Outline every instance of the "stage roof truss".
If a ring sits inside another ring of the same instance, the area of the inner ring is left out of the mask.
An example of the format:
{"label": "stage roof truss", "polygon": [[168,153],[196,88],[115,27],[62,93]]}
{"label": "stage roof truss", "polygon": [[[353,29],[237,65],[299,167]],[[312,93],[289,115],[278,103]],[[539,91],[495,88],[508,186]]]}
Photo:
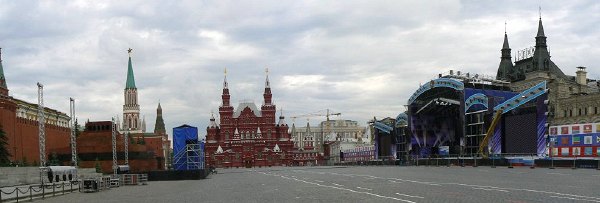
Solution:
{"label": "stage roof truss", "polygon": [[431,80],[431,81],[420,86],[413,94],[409,99],[408,102],[409,106],[411,104],[421,96],[421,94],[425,93],[432,89],[441,87],[450,88],[460,91],[464,90],[464,84],[460,81],[455,79],[449,78],[439,78],[437,79]]}
{"label": "stage roof truss", "polygon": [[416,113],[417,114],[418,114],[429,107],[432,107],[432,105],[439,105],[443,106],[452,105],[460,105],[460,102],[456,100],[445,98],[437,98],[430,101],[425,105],[419,109]]}
{"label": "stage roof truss", "polygon": [[546,93],[547,92],[546,81],[542,81],[536,85],[524,91],[517,95],[494,107],[494,111],[498,111],[498,110],[502,109],[502,114],[506,113],[532,100]]}

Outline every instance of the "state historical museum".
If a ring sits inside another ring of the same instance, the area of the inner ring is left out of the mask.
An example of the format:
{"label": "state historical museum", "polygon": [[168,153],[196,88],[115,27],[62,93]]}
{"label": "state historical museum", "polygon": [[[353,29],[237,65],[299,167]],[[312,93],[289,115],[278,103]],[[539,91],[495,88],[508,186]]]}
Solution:
{"label": "state historical museum", "polygon": [[205,150],[205,157],[206,165],[218,167],[258,167],[291,165],[292,161],[292,151],[293,145],[288,132],[288,126],[285,122],[285,119],[282,114],[276,124],[276,107],[272,102],[272,95],[269,80],[267,75],[265,83],[265,87],[263,95],[264,101],[260,111],[253,102],[241,102],[236,109],[230,104],[230,96],[226,75],[223,84],[222,103],[219,109],[219,124],[217,124],[214,116],[210,119],[210,123],[207,128],[207,132]]}

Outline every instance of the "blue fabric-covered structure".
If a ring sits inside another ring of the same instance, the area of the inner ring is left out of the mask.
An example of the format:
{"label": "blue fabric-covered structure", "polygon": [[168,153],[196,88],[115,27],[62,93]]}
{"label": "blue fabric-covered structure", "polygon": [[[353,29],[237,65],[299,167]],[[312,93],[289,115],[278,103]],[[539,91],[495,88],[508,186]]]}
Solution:
{"label": "blue fabric-covered structure", "polygon": [[178,127],[173,128],[173,155],[174,153],[173,168],[176,170],[195,170],[203,168],[204,164],[203,155],[204,148],[203,143],[200,142],[198,138],[198,129],[199,128],[187,125],[183,125]]}

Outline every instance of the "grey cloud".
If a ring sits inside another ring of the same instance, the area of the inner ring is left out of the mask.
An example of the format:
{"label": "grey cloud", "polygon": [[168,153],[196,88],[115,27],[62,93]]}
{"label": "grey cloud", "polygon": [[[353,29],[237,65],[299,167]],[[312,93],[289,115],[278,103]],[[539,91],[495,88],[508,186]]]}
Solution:
{"label": "grey cloud", "polygon": [[[506,1],[420,1],[368,2],[348,1],[338,2],[308,1],[288,2],[266,1],[108,1],[96,2],[80,1],[48,2],[26,1],[1,1],[0,15],[0,44],[3,48],[4,69],[12,96],[32,102],[37,101],[35,82],[40,81],[46,85],[46,105],[68,113],[68,96],[77,98],[79,120],[108,120],[113,116],[122,114],[122,98],[127,66],[127,48],[134,48],[133,63],[142,109],[149,130],[153,130],[157,101],[161,101],[168,129],[186,123],[205,129],[211,111],[218,112],[224,68],[228,68],[228,75],[234,107],[238,100],[250,99],[261,105],[264,85],[264,68],[269,67],[275,103],[288,117],[329,108],[343,113],[341,118],[358,120],[363,123],[374,116],[394,116],[404,109],[403,105],[420,84],[450,69],[489,75],[495,74],[498,65],[504,29],[504,20],[508,21],[509,40],[513,51],[533,45],[537,28],[538,2]],[[553,59],[567,74],[572,74],[575,66],[589,66],[590,77],[599,76],[597,55],[599,51],[598,24],[599,3],[593,1],[544,1],[542,5],[543,18]],[[318,81],[292,84],[287,79],[305,75],[322,76]]]}

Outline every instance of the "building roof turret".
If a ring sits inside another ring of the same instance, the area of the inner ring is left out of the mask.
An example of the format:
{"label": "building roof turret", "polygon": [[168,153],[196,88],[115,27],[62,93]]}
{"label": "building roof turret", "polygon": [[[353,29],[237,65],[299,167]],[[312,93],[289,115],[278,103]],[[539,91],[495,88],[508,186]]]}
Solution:
{"label": "building roof turret", "polygon": [[280,112],[281,112],[279,119],[278,125],[280,126],[284,126],[287,125],[285,121],[285,117],[283,115],[283,111],[281,108]]}
{"label": "building roof turret", "polygon": [[541,17],[540,16],[539,21],[537,35],[535,36],[540,37],[545,37],[544,30]]}
{"label": "building roof turret", "polygon": [[160,102],[158,104],[157,110],[157,114],[154,131],[156,133],[166,133],[166,130],[163,117],[162,116],[162,108]]}
{"label": "building roof turret", "polygon": [[132,66],[131,56],[132,48],[128,49],[129,58],[128,63],[128,70],[126,84],[126,89],[136,89],[134,74]]}
{"label": "building roof turret", "polygon": [[[209,127],[212,128],[217,128],[218,126],[216,122],[216,118],[215,120],[214,115],[212,112],[211,115]],[[236,129],[237,131],[237,128]]]}
{"label": "building roof turret", "polygon": [[2,48],[0,48],[0,87],[7,89],[6,79],[4,74],[2,62],[1,51]]}

